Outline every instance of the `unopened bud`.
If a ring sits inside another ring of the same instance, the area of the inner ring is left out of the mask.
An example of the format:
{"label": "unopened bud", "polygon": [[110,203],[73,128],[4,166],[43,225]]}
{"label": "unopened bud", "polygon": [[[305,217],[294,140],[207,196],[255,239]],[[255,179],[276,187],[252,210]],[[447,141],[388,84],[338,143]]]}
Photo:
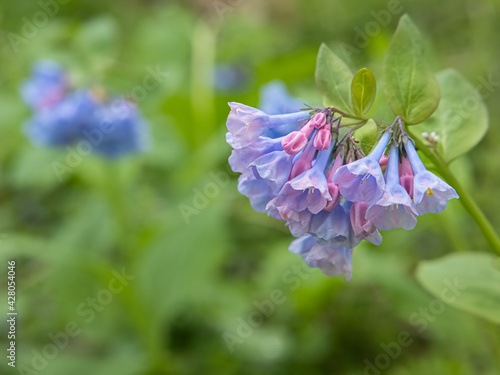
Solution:
{"label": "unopened bud", "polygon": [[296,155],[306,146],[307,142],[307,136],[303,132],[299,131],[294,131],[289,134],[283,138],[282,143],[283,150],[290,155]]}

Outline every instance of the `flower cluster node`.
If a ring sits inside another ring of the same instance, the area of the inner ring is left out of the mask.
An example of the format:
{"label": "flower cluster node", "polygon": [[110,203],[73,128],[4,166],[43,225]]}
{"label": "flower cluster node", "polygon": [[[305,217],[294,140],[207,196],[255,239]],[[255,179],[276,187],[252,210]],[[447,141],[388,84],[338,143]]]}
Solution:
{"label": "flower cluster node", "polygon": [[422,132],[421,135],[424,139],[428,141],[431,145],[435,147],[439,141],[440,138],[439,137],[436,132],[431,132],[430,134],[427,132]]}

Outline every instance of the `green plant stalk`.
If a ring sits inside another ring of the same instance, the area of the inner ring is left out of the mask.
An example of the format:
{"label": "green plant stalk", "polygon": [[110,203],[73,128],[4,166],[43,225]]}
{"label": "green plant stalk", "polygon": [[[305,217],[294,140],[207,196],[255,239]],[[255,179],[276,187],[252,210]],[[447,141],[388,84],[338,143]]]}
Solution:
{"label": "green plant stalk", "polygon": [[487,218],[468,192],[464,189],[456,178],[451,172],[445,162],[438,155],[423,144],[419,139],[415,137],[406,129],[407,133],[411,136],[419,150],[420,150],[432,161],[439,172],[455,189],[460,197],[460,201],[464,207],[475,221],[493,251],[500,256],[500,238]]}
{"label": "green plant stalk", "polygon": [[197,124],[196,131],[192,132],[194,139],[192,140],[195,145],[202,144],[215,128],[209,128],[209,124],[218,124],[215,120],[215,106],[214,102],[215,98],[214,89],[213,74],[216,46],[216,34],[210,25],[203,20],[199,20],[195,26],[191,40],[192,46],[190,96],[191,102],[191,106],[194,124]]}

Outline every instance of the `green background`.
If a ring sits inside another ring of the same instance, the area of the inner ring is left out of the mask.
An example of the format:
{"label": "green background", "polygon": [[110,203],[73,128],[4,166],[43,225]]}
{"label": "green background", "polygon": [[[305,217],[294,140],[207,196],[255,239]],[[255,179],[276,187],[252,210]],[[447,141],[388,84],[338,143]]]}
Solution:
{"label": "green background", "polygon": [[[314,84],[315,59],[320,43],[325,42],[356,71],[367,66],[380,78],[382,60],[400,16],[407,11],[429,42],[427,53],[433,70],[455,68],[480,90],[490,111],[490,129],[481,143],[466,156],[453,161],[452,168],[483,209],[495,228],[500,228],[499,172],[500,67],[499,63],[500,7],[499,1],[328,1],[324,0],[264,1],[239,0],[203,1],[85,1],[69,0],[45,20],[37,12],[45,12],[38,2],[3,2],[0,6],[0,233],[1,311],[7,311],[7,259],[17,260],[17,372],[7,367],[7,358],[0,359],[1,374],[364,374],[497,374],[500,369],[500,333],[497,325],[442,304],[420,286],[415,277],[417,262],[457,251],[488,251],[487,244],[459,201],[451,201],[444,214],[422,216],[414,231],[395,230],[385,233],[382,246],[362,244],[353,251],[353,281],[327,277],[304,266],[301,259],[287,250],[292,238],[283,223],[252,210],[247,199],[237,193],[237,177],[226,164],[231,148],[224,142],[228,100],[257,106],[260,86],[276,78],[284,81],[294,95],[313,105],[321,101]],[[44,58],[57,59],[71,72],[76,85],[101,86],[109,93],[135,94],[151,68],[165,73],[157,87],[139,98],[138,105],[150,124],[152,144],[151,151],[112,162],[86,155],[60,180],[54,171],[53,162],[67,163],[68,151],[34,147],[23,134],[22,123],[32,115],[19,96],[19,85],[29,75],[32,62]],[[211,73],[217,64],[237,65],[247,70],[247,82],[235,90],[219,90]],[[109,293],[109,283],[123,270],[130,278],[120,292]],[[0,340],[3,354],[8,346],[4,321]],[[70,323],[79,332],[66,340],[64,332]],[[51,346],[54,335],[59,338],[60,348]],[[12,44],[12,33],[25,38]],[[107,303],[92,306],[92,297]],[[26,24],[40,21],[33,31]],[[193,215],[182,215],[189,206]]]}

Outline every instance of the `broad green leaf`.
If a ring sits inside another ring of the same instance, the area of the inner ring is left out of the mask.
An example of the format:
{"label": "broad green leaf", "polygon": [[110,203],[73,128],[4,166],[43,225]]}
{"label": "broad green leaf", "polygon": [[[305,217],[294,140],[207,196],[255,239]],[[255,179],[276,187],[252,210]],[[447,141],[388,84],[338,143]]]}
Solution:
{"label": "broad green leaf", "polygon": [[440,90],[437,80],[424,59],[424,43],[420,32],[408,16],[404,15],[400,19],[398,27],[394,35],[385,59],[384,66],[385,93],[390,107],[395,115],[401,115],[407,124],[417,124],[422,122],[430,116],[438,106],[440,97]]}
{"label": "broad green leaf", "polygon": [[324,97],[326,105],[331,105],[340,110],[350,113],[352,112],[350,88],[353,77],[352,72],[342,59],[341,59],[324,44],[322,44],[319,50],[316,67],[315,77],[318,88]]}
{"label": "broad green leaf", "polygon": [[437,150],[443,157],[445,161],[449,162],[458,157],[466,153],[476,145],[484,136],[488,128],[488,111],[479,93],[469,82],[458,73],[450,68],[437,74],[437,78],[442,90],[442,98],[439,107],[431,117],[418,127],[418,137],[423,132],[435,132],[439,136],[439,140],[437,144]]}
{"label": "broad green leaf", "polygon": [[497,259],[494,255],[483,253],[456,253],[434,260],[421,262],[417,269],[416,276],[420,283],[431,293],[445,302],[457,308],[500,324],[500,270],[495,267]]}
{"label": "broad green leaf", "polygon": [[376,86],[376,82],[375,78],[373,74],[370,70],[366,68],[361,68],[355,75],[352,81],[351,86],[352,103],[353,105],[354,113],[359,116],[362,116],[369,111],[375,99],[377,89]]}
{"label": "broad green leaf", "polygon": [[378,129],[376,124],[374,120],[369,119],[367,123],[362,127],[360,129],[356,130],[354,134],[355,138],[359,141],[359,145],[365,154],[367,154],[371,151],[375,144],[377,139],[378,133]]}

